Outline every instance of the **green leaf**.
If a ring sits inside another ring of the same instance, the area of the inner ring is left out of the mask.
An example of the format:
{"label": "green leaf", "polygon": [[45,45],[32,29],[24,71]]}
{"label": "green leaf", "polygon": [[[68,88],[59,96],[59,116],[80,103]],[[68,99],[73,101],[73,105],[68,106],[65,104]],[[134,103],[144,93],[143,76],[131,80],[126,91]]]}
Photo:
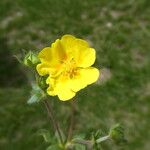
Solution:
{"label": "green leaf", "polygon": [[[61,136],[63,141],[65,141],[66,137],[62,130],[60,129],[59,128]],[[61,143],[59,135],[57,131],[55,132],[55,136],[58,141],[58,143]]]}
{"label": "green leaf", "polygon": [[19,54],[15,55],[14,56],[20,64],[24,65],[24,58],[27,53],[27,51],[23,49],[21,49]]}
{"label": "green leaf", "polygon": [[57,145],[52,145],[50,146],[45,150],[63,150]]}
{"label": "green leaf", "polygon": [[50,134],[48,130],[44,129],[42,129],[38,131],[38,134],[42,136],[43,136],[43,137],[45,141],[45,142],[50,143],[52,143],[54,140]]}
{"label": "green leaf", "polygon": [[86,135],[81,133],[82,134],[75,135],[74,134],[73,139],[85,139]]}
{"label": "green leaf", "polygon": [[40,101],[46,96],[43,90],[41,90],[39,86],[37,84],[33,83],[32,82],[32,87],[31,96],[27,102],[29,104],[31,104],[36,103]]}
{"label": "green leaf", "polygon": [[92,138],[91,136],[92,140],[94,140],[95,141],[102,136],[102,131],[100,129],[94,132],[92,132]]}
{"label": "green leaf", "polygon": [[86,147],[83,145],[79,144],[75,144],[75,146],[74,144],[75,150],[86,150]]}
{"label": "green leaf", "polygon": [[29,98],[29,99],[27,103],[30,104],[35,103],[40,101],[40,98],[35,94],[33,95]]}

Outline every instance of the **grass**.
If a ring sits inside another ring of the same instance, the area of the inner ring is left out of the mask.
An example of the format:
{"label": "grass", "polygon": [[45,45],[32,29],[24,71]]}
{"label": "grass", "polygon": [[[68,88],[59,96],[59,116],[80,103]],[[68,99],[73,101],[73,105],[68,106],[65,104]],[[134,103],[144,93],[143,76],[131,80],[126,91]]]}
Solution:
{"label": "grass", "polygon": [[[103,145],[104,149],[127,150],[149,150],[150,145],[149,141],[150,137],[149,126],[150,118],[149,120],[150,113],[149,109],[150,105],[150,68],[150,41],[150,0],[123,0],[121,1],[117,0],[113,1],[91,0],[76,1],[70,0],[39,0],[38,2],[34,0],[24,0],[26,1],[17,0],[13,1],[9,0],[0,0],[0,53],[2,58],[0,60],[1,64],[0,69],[0,102],[1,106],[0,111],[0,149],[9,150],[32,149],[41,150],[46,148],[46,145],[41,137],[37,136],[38,129],[45,128],[50,128],[46,117],[46,113],[43,106],[39,104],[31,106],[27,105],[26,101],[29,96],[29,89],[24,72],[12,57],[13,54],[18,54],[20,49],[33,50],[37,51],[47,46],[57,38],[67,33],[69,33],[88,40],[97,51],[97,59],[95,65],[101,69],[107,69],[111,75],[109,79],[91,86],[83,90],[77,95],[78,107],[79,112],[76,118],[77,120],[75,133],[87,133],[92,130],[101,128],[106,133],[110,126],[119,122],[123,123],[126,128],[126,135],[128,139],[128,145],[121,147],[115,146],[111,141]],[[54,104],[56,115],[60,118],[66,116],[62,126],[65,126],[67,119],[66,112],[70,111],[68,104],[62,103],[56,100]]]}

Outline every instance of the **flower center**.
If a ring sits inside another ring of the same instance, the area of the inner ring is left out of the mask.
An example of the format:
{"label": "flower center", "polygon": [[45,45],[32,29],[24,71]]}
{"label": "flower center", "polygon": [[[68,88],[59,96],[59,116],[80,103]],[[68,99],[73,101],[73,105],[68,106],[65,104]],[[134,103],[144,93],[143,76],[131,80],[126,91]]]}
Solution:
{"label": "flower center", "polygon": [[68,61],[65,61],[63,64],[63,76],[65,76],[71,78],[75,77],[77,74],[77,69],[75,61],[72,59]]}

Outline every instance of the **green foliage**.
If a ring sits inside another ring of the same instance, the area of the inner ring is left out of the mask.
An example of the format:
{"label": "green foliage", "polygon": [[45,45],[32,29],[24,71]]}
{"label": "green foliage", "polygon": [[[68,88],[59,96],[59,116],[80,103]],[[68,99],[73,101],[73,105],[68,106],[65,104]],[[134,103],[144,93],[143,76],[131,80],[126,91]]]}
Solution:
{"label": "green foliage", "polygon": [[63,147],[61,145],[59,139],[58,141],[57,133],[54,135],[51,134],[50,131],[43,129],[42,129],[38,131],[38,134],[42,136],[43,136],[45,142],[49,144],[49,145],[46,150],[63,150]]}
{"label": "green foliage", "polygon": [[74,144],[74,150],[86,150],[86,147],[84,145],[78,144]]}
{"label": "green foliage", "polygon": [[45,93],[37,84],[33,83],[32,82],[32,87],[31,96],[27,102],[29,104],[31,104],[39,102],[45,98],[46,94]]}
{"label": "green foliage", "polygon": [[57,145],[51,145],[53,146],[49,146],[46,150],[63,150]]}
{"label": "green foliage", "polygon": [[[73,137],[71,141],[71,144],[75,150],[85,150],[86,146],[85,148],[85,145],[80,144],[73,142],[76,141],[78,138],[78,140],[82,139],[80,140],[84,140],[86,136],[85,133],[80,134],[82,133],[77,134],[79,135],[73,135]],[[70,144],[70,143],[69,142],[69,144]]]}
{"label": "green foliage", "polygon": [[123,126],[119,125],[121,124],[117,124],[113,126],[110,130],[109,135],[113,141],[117,144],[122,144],[127,142],[127,140],[125,139],[125,135],[124,131],[125,133]]}
{"label": "green foliage", "polygon": [[101,146],[100,143],[97,143],[96,140],[100,138],[101,136],[102,138],[102,134],[101,130],[97,130],[97,131],[92,133],[92,138],[91,138],[94,144],[93,145],[93,149],[96,150],[101,150]]}
{"label": "green foliage", "polygon": [[38,134],[42,136],[43,136],[45,142],[49,143],[53,143],[51,142],[55,139],[54,138],[50,133],[51,132],[45,129],[42,129],[38,131]]}
{"label": "green foliage", "polygon": [[46,91],[46,90],[48,86],[48,84],[46,84],[46,82],[47,76],[41,76],[37,75],[37,80],[36,78],[38,86],[44,91]]}
{"label": "green foliage", "polygon": [[36,67],[36,66],[40,61],[37,56],[38,55],[33,52],[34,51],[29,51],[25,56],[23,62],[23,64],[29,67],[33,67],[32,68]]}

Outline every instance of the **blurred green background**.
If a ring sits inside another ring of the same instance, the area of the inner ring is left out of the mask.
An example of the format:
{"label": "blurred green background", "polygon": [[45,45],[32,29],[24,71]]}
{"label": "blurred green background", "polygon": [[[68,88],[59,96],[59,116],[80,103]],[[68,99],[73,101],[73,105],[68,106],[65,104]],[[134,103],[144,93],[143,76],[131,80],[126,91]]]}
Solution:
{"label": "blurred green background", "polygon": [[[88,87],[77,94],[76,100],[78,104],[78,111],[76,119],[75,133],[88,133],[96,129],[100,129],[106,134],[111,125],[119,122],[123,123],[126,129],[126,136],[128,140],[128,144],[124,146],[117,146],[110,141],[103,144],[103,150],[149,150],[150,148],[150,67],[150,0],[57,0],[1,0],[0,3],[0,150],[43,150],[47,147],[42,138],[36,134],[39,129],[51,129],[43,103],[32,105],[26,103],[30,95],[30,85],[28,82],[26,73],[13,56],[20,53],[21,49],[38,51],[44,47],[49,46],[55,39],[60,37],[65,34],[71,34],[89,41],[92,47],[96,48],[97,54],[97,59],[95,65],[101,69],[101,77],[97,83]],[[51,101],[55,110],[55,114],[65,129],[69,115],[69,103],[59,102],[57,98]],[[64,115],[65,119],[61,120]]]}

